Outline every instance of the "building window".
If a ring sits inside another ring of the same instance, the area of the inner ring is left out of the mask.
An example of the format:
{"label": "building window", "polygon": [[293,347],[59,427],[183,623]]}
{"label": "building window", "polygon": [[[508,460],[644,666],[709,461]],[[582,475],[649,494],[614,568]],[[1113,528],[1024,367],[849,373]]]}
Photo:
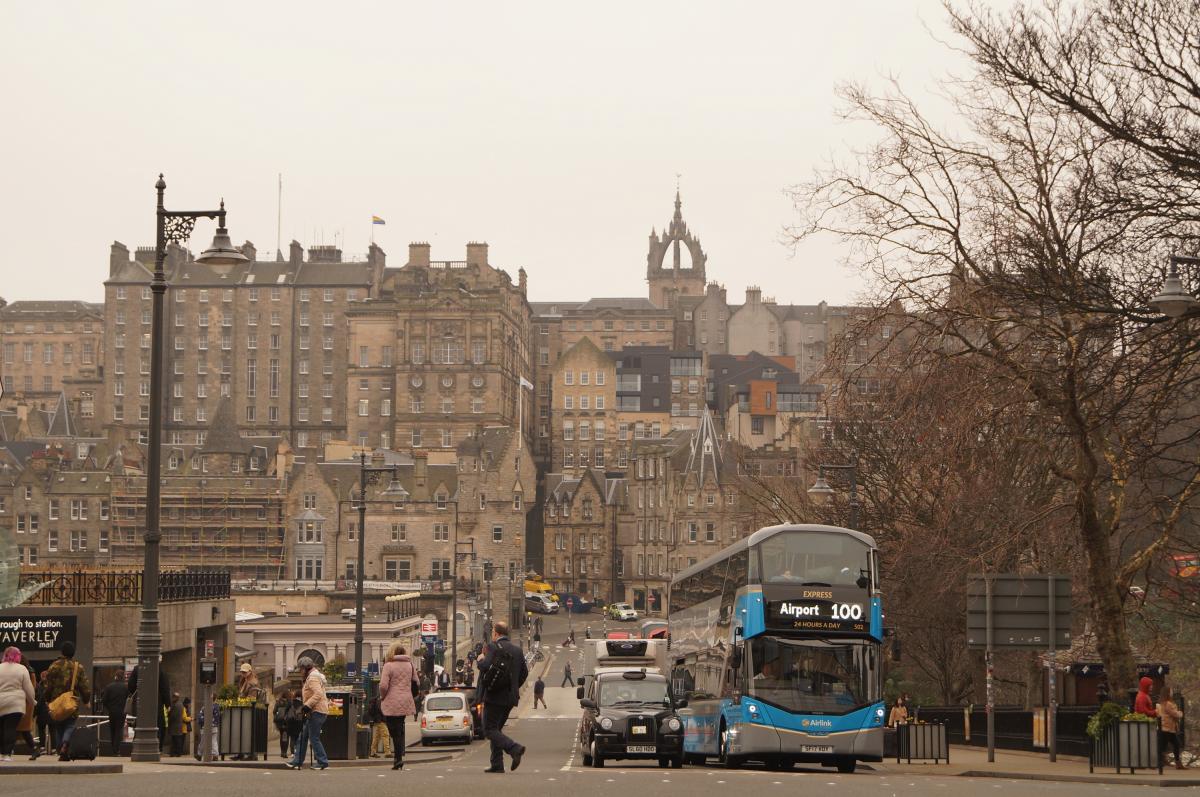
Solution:
{"label": "building window", "polygon": [[358,415],[361,417],[365,417],[369,415],[369,399],[360,399],[358,403]]}
{"label": "building window", "polygon": [[48,504],[48,515],[50,520],[56,520],[60,519],[60,512],[59,499],[49,499]]}
{"label": "building window", "polygon": [[449,542],[449,525],[444,523],[438,523],[433,525],[433,542]]}
{"label": "building window", "polygon": [[492,527],[492,539],[494,543],[498,543],[503,542],[503,526],[495,523]]}
{"label": "building window", "polygon": [[512,503],[513,511],[522,511],[523,507],[523,498],[521,493],[514,493]]}
{"label": "building window", "polygon": [[402,543],[407,541],[407,535],[406,524],[402,523],[391,523],[391,541],[394,543]]}
{"label": "building window", "polygon": [[49,552],[57,552],[59,542],[57,529],[49,529],[47,537],[47,548]]}
{"label": "building window", "polygon": [[392,403],[390,399],[382,399],[380,405],[380,416],[391,416],[391,407]]}

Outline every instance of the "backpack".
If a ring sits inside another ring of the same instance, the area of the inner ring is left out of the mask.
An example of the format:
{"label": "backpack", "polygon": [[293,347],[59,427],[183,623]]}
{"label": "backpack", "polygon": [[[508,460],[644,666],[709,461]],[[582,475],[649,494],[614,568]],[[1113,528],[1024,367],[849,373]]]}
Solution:
{"label": "backpack", "polygon": [[510,691],[513,683],[511,669],[510,654],[502,647],[498,646],[491,664],[482,677],[482,684],[485,694],[503,694]]}

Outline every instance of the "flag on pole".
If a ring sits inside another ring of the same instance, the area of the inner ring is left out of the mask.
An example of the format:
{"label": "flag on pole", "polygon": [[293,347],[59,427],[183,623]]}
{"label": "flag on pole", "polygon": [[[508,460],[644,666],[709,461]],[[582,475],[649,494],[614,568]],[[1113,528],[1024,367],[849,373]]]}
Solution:
{"label": "flag on pole", "polygon": [[372,215],[372,225],[385,225],[386,223],[384,219],[376,215]]}
{"label": "flag on pole", "polygon": [[522,376],[519,381],[521,387],[529,390],[533,390],[534,386],[532,383]]}

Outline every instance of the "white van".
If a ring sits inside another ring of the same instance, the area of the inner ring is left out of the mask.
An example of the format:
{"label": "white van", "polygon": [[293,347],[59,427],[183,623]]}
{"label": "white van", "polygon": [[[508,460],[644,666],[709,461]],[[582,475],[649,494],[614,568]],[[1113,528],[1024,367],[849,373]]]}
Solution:
{"label": "white van", "polygon": [[553,614],[559,611],[559,604],[549,596],[543,593],[525,592],[525,605],[527,610],[534,612],[545,614]]}

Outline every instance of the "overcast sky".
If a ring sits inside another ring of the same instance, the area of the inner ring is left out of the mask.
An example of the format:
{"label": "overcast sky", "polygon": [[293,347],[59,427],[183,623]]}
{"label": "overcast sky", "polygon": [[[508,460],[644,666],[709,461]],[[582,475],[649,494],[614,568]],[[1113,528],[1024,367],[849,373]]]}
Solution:
{"label": "overcast sky", "polygon": [[[149,3],[0,1],[0,78],[6,110],[0,132],[4,166],[0,210],[7,236],[0,262],[0,295],[7,299],[58,298],[101,299],[110,243],[153,244],[154,178],[166,172],[168,208],[199,209],[226,198],[231,236],[275,251],[278,174],[283,173],[282,242],[340,244],[348,255],[366,252],[374,213],[387,221],[375,234],[394,266],[403,265],[410,240],[429,240],[434,259],[462,259],[468,240],[487,240],[494,265],[528,270],[531,301],[645,294],[647,235],[669,221],[679,173],[686,219],[708,254],[708,278],[725,284],[734,303],[751,283],[785,303],[850,302],[863,286],[835,241],[807,242],[794,252],[782,240],[793,209],[783,190],[866,134],[837,120],[836,84],[852,80],[879,84],[893,74],[918,98],[935,89],[934,81],[963,62],[933,38],[948,38],[943,9],[933,0],[814,2],[445,3],[263,2]],[[194,252],[207,246],[213,227],[202,222],[191,244]]]}

